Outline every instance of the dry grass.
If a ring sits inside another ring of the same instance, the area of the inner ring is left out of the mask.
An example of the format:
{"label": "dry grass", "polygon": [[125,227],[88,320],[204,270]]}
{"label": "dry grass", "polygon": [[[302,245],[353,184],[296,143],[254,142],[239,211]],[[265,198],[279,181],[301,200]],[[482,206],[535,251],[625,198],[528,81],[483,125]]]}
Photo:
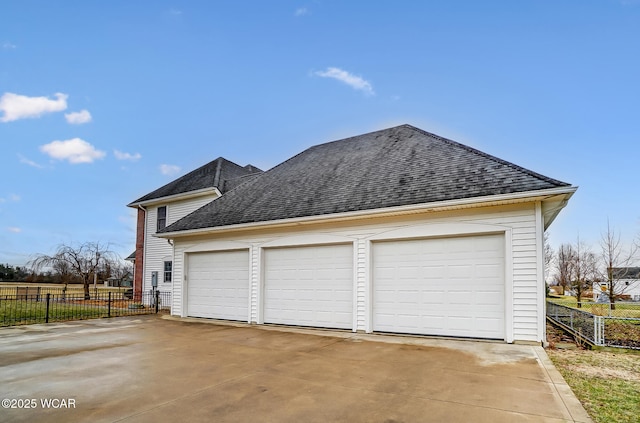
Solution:
{"label": "dry grass", "polygon": [[[559,349],[551,348],[547,350],[549,356],[592,418],[596,422],[640,422],[640,352],[627,350],[613,351],[574,349]],[[550,344],[557,345],[567,341],[556,329],[550,328],[549,333]]]}

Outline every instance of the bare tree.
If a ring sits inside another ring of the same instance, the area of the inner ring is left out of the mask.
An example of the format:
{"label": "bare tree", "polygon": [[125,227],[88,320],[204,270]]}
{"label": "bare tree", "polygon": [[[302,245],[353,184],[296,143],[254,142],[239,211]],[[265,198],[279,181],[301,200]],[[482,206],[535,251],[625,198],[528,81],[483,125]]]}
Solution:
{"label": "bare tree", "polygon": [[116,279],[118,282],[118,286],[122,286],[122,283],[133,275],[133,264],[126,261],[120,260],[111,264],[111,277]]}
{"label": "bare tree", "polygon": [[630,287],[621,281],[628,277],[629,269],[637,255],[638,249],[637,243],[633,244],[627,251],[622,245],[620,234],[614,230],[607,219],[607,225],[606,232],[602,233],[600,244],[602,253],[601,257],[605,267],[605,280],[607,283],[606,292],[612,307],[610,308],[615,309],[615,303],[625,292]]}
{"label": "bare tree", "polygon": [[546,291],[544,295],[549,296],[550,294],[550,280],[554,262],[555,260],[555,253],[549,242],[549,233],[545,232],[543,236],[543,247],[544,269],[544,278]]}
{"label": "bare tree", "polygon": [[75,246],[63,244],[59,245],[56,251],[53,255],[39,254],[29,263],[35,271],[39,271],[43,268],[50,267],[55,270],[64,269],[82,280],[84,287],[84,298],[90,300],[89,285],[92,280],[97,277],[98,272],[102,271],[107,268],[110,263],[117,261],[118,256],[109,249],[109,245],[100,244],[99,242],[88,242]]}
{"label": "bare tree", "polygon": [[573,248],[574,250],[573,265],[573,277],[571,281],[571,288],[577,300],[578,309],[581,307],[581,299],[584,293],[593,287],[593,283],[598,279],[598,257],[591,251],[589,247],[578,239]]}
{"label": "bare tree", "polygon": [[554,262],[555,258],[555,253],[552,247],[549,242],[549,233],[545,231],[543,238],[543,242],[544,252],[543,250],[544,258],[544,265],[545,275],[550,275]]}
{"label": "bare tree", "polygon": [[564,295],[567,288],[571,286],[571,282],[574,277],[574,272],[575,252],[573,246],[570,244],[561,244],[557,253],[557,258],[555,263],[556,267],[556,282],[562,289],[562,295]]}

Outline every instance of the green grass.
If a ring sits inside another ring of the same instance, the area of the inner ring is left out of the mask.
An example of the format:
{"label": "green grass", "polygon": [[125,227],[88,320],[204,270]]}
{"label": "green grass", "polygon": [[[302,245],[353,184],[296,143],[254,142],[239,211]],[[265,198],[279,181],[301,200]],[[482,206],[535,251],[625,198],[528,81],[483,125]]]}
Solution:
{"label": "green grass", "polygon": [[548,355],[592,418],[596,423],[623,422],[638,422],[640,414],[640,353],[627,351],[615,352],[591,350],[557,350],[549,349]]}
{"label": "green grass", "polygon": [[[105,304],[94,304],[80,300],[65,302],[51,302],[49,305],[49,322],[87,319],[121,315],[142,314],[148,313],[149,309],[145,308],[139,309],[119,308],[113,305],[110,310]],[[9,326],[27,324],[46,323],[46,301],[5,300],[0,297],[0,326]]]}
{"label": "green grass", "polygon": [[631,303],[615,302],[615,309],[609,310],[609,305],[607,304],[595,303],[591,301],[582,300],[582,307],[578,308],[576,298],[563,296],[564,297],[548,297],[547,299],[552,302],[558,304],[582,310],[596,315],[616,317],[635,318],[640,318],[640,303]]}
{"label": "green grass", "polygon": [[[37,293],[37,289],[39,288],[39,295],[45,295],[48,293],[59,295],[63,293],[64,285],[62,284],[38,284],[16,283],[0,283],[0,296],[10,295],[8,296],[16,295],[18,286],[19,288],[29,287],[29,294],[33,295]],[[99,295],[105,295],[109,292],[116,293],[121,293],[130,288],[124,287],[105,287],[99,284],[95,290],[92,283],[90,285],[89,290],[90,296],[93,298],[96,294],[96,290]],[[66,295],[84,295],[84,287],[80,284],[69,284],[66,289]]]}
{"label": "green grass", "polygon": [[[23,324],[44,323],[46,319],[46,302],[25,301],[17,300],[0,300],[0,325],[4,326],[16,324]],[[100,317],[107,314],[107,310],[102,307],[87,307],[83,305],[59,303],[52,303],[49,307],[49,321],[83,319]]]}

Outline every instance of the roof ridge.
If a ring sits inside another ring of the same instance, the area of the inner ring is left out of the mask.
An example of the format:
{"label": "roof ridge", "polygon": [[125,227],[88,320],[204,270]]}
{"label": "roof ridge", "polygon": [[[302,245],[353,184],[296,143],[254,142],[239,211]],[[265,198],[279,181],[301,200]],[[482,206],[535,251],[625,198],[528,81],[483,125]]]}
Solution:
{"label": "roof ridge", "polygon": [[327,145],[345,141],[349,141],[356,138],[359,138],[386,131],[403,127],[408,127],[418,129],[408,124],[399,125],[382,129],[372,131],[362,134],[351,136],[322,143],[313,145],[301,152],[297,155],[304,153],[304,152],[313,148]]}
{"label": "roof ridge", "polygon": [[344,138],[313,145],[262,173],[266,173],[283,165],[310,150],[321,147],[340,142],[344,142],[378,133],[401,128],[409,129],[423,134],[438,140],[463,149],[473,154],[483,157],[534,177],[546,182],[551,183],[556,185],[569,186],[570,184],[556,179],[545,176],[539,173],[520,166],[506,160],[501,159],[495,156],[456,141],[424,130],[407,123],[394,126]]}
{"label": "roof ridge", "polygon": [[[129,204],[130,206],[139,202],[163,197],[167,195],[166,191],[172,187],[178,186],[185,181],[196,179],[202,177],[206,177],[206,188],[214,188],[222,189],[224,184],[223,177],[225,164],[230,165],[238,169],[245,170],[242,166],[223,157],[219,157],[204,164],[148,193]],[[175,193],[180,194],[192,191],[193,189],[180,190]],[[213,180],[211,180],[211,174],[213,174]],[[203,185],[201,182],[197,185]]]}
{"label": "roof ridge", "polygon": [[222,156],[215,160],[217,161],[216,170],[214,174],[213,185],[213,186],[218,187],[219,187],[220,183],[220,176],[222,169]]}
{"label": "roof ridge", "polygon": [[419,132],[423,134],[437,139],[441,141],[463,149],[469,152],[483,157],[506,166],[510,167],[515,170],[522,172],[546,182],[558,185],[568,186],[569,184],[559,180],[545,176],[539,173],[515,164],[511,162],[497,157],[477,149],[461,143],[413,126],[409,124],[401,125],[403,126]]}

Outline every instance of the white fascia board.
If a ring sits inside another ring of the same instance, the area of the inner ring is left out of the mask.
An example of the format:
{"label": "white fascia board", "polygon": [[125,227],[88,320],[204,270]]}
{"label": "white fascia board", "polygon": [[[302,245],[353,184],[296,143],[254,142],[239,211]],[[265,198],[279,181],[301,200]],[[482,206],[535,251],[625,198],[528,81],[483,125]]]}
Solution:
{"label": "white fascia board", "polygon": [[552,198],[564,197],[567,201],[578,187],[569,186],[544,190],[460,199],[436,202],[384,208],[315,216],[308,216],[295,218],[230,225],[156,234],[152,236],[168,239],[233,231],[283,227],[361,219],[414,214],[424,212],[433,212],[459,209],[506,205],[536,201],[544,202]]}
{"label": "white fascia board", "polygon": [[555,219],[562,209],[567,205],[569,200],[578,188],[579,187],[571,187],[574,189],[572,191],[563,195],[559,195],[546,198],[545,200],[541,201],[541,211],[543,219],[543,231],[547,229]]}
{"label": "white fascia board", "polygon": [[209,187],[211,188],[206,188],[162,197],[150,199],[144,201],[131,203],[126,206],[136,208],[139,206],[144,206],[144,207],[156,204],[160,204],[194,198],[214,194],[218,197],[222,195],[217,187]]}

